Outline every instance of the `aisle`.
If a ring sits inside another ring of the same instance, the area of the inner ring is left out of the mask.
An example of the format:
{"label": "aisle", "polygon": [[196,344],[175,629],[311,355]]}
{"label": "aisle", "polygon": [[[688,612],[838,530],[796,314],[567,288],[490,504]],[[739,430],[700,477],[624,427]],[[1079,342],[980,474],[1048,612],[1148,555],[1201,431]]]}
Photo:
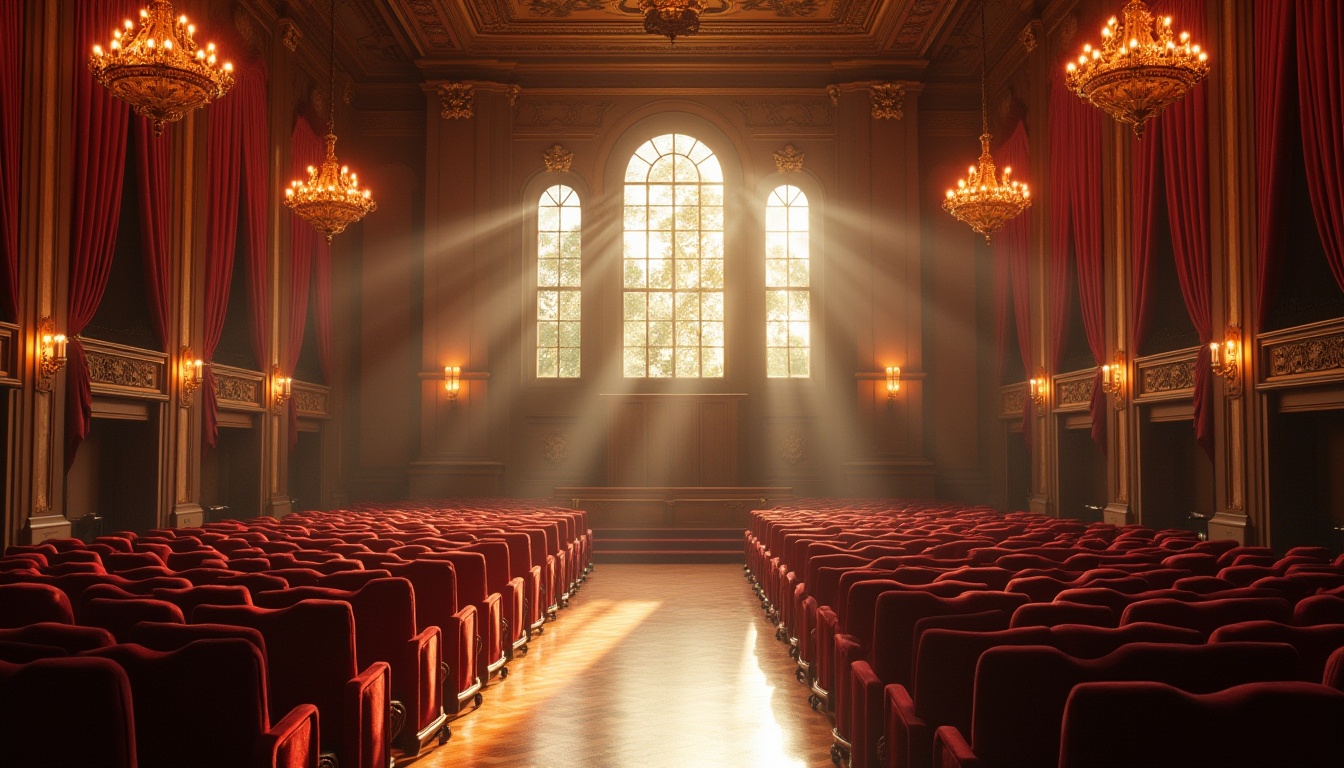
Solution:
{"label": "aisle", "polygon": [[453,722],[451,742],[413,761],[397,762],[417,768],[485,767],[536,768],[818,768],[830,765],[830,721],[807,708],[805,689],[793,679],[794,663],[764,618],[739,565],[602,565],[594,572],[570,606],[531,646],[531,652],[511,664],[511,677],[486,689],[486,706]]}

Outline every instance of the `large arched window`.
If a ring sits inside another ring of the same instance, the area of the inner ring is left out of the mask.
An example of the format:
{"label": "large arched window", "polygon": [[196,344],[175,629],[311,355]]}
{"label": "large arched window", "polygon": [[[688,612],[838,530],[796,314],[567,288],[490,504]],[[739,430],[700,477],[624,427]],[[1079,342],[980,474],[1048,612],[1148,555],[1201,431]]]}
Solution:
{"label": "large arched window", "polygon": [[773,378],[810,377],[810,244],[808,200],[802,190],[792,185],[782,185],[771,191],[766,208],[766,330],[767,376]]}
{"label": "large arched window", "polygon": [[537,339],[536,374],[538,378],[576,378],[580,376],[581,300],[581,211],[579,197],[573,189],[564,185],[554,185],[543,192],[538,203],[537,218]]}
{"label": "large arched window", "polygon": [[630,159],[624,178],[623,307],[624,330],[623,373],[628,378],[698,377],[724,377],[724,290],[723,173],[712,150],[695,138],[680,134],[665,134],[643,143]]}

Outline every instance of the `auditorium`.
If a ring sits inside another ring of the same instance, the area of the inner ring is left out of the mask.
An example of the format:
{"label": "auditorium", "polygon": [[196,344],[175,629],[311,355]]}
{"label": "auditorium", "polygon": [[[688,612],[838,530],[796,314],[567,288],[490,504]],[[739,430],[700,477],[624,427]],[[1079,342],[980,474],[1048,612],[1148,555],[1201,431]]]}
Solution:
{"label": "auditorium", "polygon": [[1333,0],[0,0],[0,768],[1095,768],[1344,766],[1344,3]]}

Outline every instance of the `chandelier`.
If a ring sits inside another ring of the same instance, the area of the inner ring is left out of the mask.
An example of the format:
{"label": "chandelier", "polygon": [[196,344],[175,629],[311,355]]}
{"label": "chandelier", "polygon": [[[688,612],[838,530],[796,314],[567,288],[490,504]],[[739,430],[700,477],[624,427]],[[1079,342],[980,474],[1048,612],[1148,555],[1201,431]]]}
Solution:
{"label": "chandelier", "polygon": [[1113,16],[1102,31],[1103,40],[1099,49],[1086,44],[1077,62],[1070,62],[1066,68],[1066,85],[1080,97],[1105,111],[1118,121],[1132,125],[1136,136],[1142,138],[1145,123],[1183,95],[1208,74],[1207,54],[1196,44],[1191,43],[1189,33],[1184,32],[1174,39],[1170,17],[1155,18],[1141,0],[1131,0],[1123,10],[1123,24]]}
{"label": "chandelier", "polygon": [[644,30],[649,33],[668,37],[671,43],[675,43],[676,37],[694,34],[699,30],[701,13],[706,9],[702,0],[642,0],[639,6],[644,14]]}
{"label": "chandelier", "polygon": [[308,181],[294,180],[285,191],[284,204],[326,236],[329,244],[334,236],[376,209],[370,190],[359,188],[356,174],[338,163],[335,147],[337,139],[334,128],[335,36],[335,0],[331,2],[331,17],[330,90],[328,100],[329,115],[325,157],[319,167],[308,166]]}
{"label": "chandelier", "polygon": [[151,0],[149,7],[141,10],[139,28],[129,19],[124,22],[124,29],[115,30],[107,51],[95,44],[88,65],[96,82],[110,90],[117,97],[129,103],[135,113],[151,121],[155,137],[160,135],[165,123],[180,120],[189,112],[225,95],[234,83],[230,62],[219,63],[214,43],[199,49],[193,38],[195,27],[189,24],[185,15],[174,18],[172,4],[166,0]]}
{"label": "chandelier", "polygon": [[982,116],[981,153],[977,165],[968,167],[968,177],[958,181],[956,190],[949,189],[942,204],[943,208],[989,240],[991,234],[1031,205],[1029,189],[1026,184],[1010,180],[1011,167],[1004,167],[1001,181],[990,151],[991,135],[988,130],[987,109],[987,81],[984,9],[982,5],[981,33],[982,73]]}

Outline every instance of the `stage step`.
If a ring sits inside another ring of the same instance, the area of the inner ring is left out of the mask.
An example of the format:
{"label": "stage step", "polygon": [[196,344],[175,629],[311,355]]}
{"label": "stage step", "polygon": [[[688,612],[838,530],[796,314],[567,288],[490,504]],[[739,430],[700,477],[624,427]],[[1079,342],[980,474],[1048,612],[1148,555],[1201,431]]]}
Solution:
{"label": "stage step", "polygon": [[744,562],[743,547],[743,530],[735,528],[595,528],[594,533],[594,560],[599,563],[737,563]]}

